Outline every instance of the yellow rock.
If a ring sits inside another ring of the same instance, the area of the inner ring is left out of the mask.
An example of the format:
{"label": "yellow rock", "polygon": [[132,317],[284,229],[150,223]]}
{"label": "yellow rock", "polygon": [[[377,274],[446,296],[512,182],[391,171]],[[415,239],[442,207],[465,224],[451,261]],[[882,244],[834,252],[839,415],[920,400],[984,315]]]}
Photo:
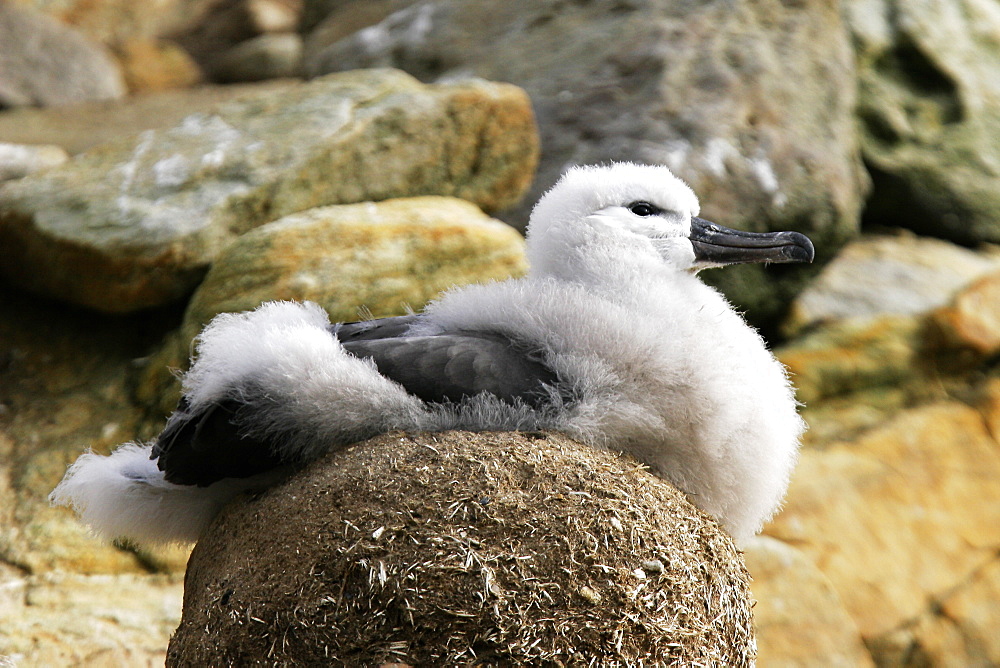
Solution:
{"label": "yellow rock", "polygon": [[509,226],[485,215],[474,204],[448,197],[416,197],[349,205],[322,207],[291,215],[242,236],[222,253],[191,300],[185,316],[184,331],[192,336],[217,313],[245,311],[269,300],[311,300],[325,307],[335,321],[358,319],[367,312],[378,317],[405,313],[407,308],[417,309],[444,290],[456,285],[506,279],[526,272],[523,237]]}
{"label": "yellow rock", "polygon": [[966,580],[993,555],[1000,540],[1000,452],[979,411],[958,402],[944,401],[900,413],[890,423],[871,431],[854,442],[834,444],[823,450],[805,450],[793,480],[784,510],[766,532],[796,546],[811,557],[836,588],[865,639],[873,639],[896,630],[925,611],[933,598],[942,596]]}
{"label": "yellow rock", "polygon": [[326,309],[334,322],[404,314],[409,309],[418,310],[427,302],[452,286],[506,279],[523,274],[527,269],[522,236],[511,227],[487,216],[473,204],[455,198],[430,196],[315,208],[286,217],[245,234],[222,253],[190,301],[182,326],[151,360],[137,391],[141,399],[169,414],[179,397],[179,386],[169,370],[186,367],[193,337],[218,313],[251,310],[267,300],[314,300]]}
{"label": "yellow rock", "polygon": [[163,665],[168,640],[180,617],[182,594],[181,576],[96,575],[54,574],[43,576],[20,576],[13,572],[0,570],[0,665],[13,665],[19,668],[46,668],[52,666],[148,666]]}
{"label": "yellow rock", "polygon": [[857,625],[847,612],[840,597],[830,582],[809,557],[794,547],[766,536],[760,536],[746,545],[744,558],[753,579],[751,589],[755,600],[754,619],[758,650],[758,665],[769,668],[800,666],[863,667],[874,665],[863,643]]}

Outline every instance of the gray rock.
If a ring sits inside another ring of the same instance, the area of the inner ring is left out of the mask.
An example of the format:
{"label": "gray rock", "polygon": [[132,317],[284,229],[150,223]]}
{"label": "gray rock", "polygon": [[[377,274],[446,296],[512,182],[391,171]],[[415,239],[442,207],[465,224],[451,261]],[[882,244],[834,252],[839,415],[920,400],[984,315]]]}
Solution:
{"label": "gray rock", "polygon": [[[429,82],[470,73],[523,86],[533,100],[542,138],[543,154],[532,198],[552,183],[567,164],[621,159],[668,164],[703,197],[704,216],[730,226],[756,230],[794,228],[811,234],[823,260],[856,231],[865,181],[858,154],[854,116],[855,73],[848,32],[836,5],[820,0],[790,3],[749,0],[682,3],[660,0],[607,3],[484,3],[473,0],[438,0],[413,4],[345,37],[337,24],[368,3],[339,1],[327,24],[319,24],[307,38],[303,65],[307,74],[390,64]],[[808,268],[774,271],[756,266],[705,275],[759,321],[781,311],[812,270]],[[510,216],[514,225],[527,219],[526,205]],[[383,2],[376,6],[383,11],[407,3]],[[304,16],[314,18],[313,2],[306,1]]]}
{"label": "gray rock", "polygon": [[28,145],[4,143],[0,142],[0,182],[13,179],[21,178],[31,173],[47,168],[57,166],[67,161],[69,157],[65,150],[58,146],[50,145]]}
{"label": "gray rock", "polygon": [[789,335],[822,323],[852,318],[862,318],[887,314],[919,315],[944,305],[963,287],[983,275],[1000,270],[1000,249],[973,251],[939,239],[909,236],[866,236],[848,244],[830,264],[826,266],[815,282],[800,294],[793,303],[785,328]]}
{"label": "gray rock", "polygon": [[91,150],[61,167],[0,186],[0,247],[0,272],[18,286],[103,311],[122,312],[164,304],[191,291],[217,253],[241,233],[282,216],[316,206],[426,194],[450,195],[470,200],[490,212],[517,202],[533,175],[538,143],[529,103],[522,91],[510,85],[473,81],[427,86],[397,71],[365,71],[338,75],[225,104],[212,113],[192,114],[170,129],[154,130]]}
{"label": "gray rock", "polygon": [[0,3],[0,107],[33,106],[51,106],[86,100],[121,98],[125,93],[125,85],[117,63],[107,50],[73,29],[35,11],[6,2]]}
{"label": "gray rock", "polygon": [[995,4],[971,0],[940,2],[928,0],[851,0],[845,5],[857,45],[862,148],[873,177],[873,197],[866,215],[872,222],[894,225],[966,243],[1000,240],[1000,101],[1000,13]]}
{"label": "gray rock", "polygon": [[222,54],[213,69],[216,80],[227,82],[244,82],[298,76],[301,70],[302,40],[299,35],[292,33],[278,33],[276,34],[265,34],[243,42]]}

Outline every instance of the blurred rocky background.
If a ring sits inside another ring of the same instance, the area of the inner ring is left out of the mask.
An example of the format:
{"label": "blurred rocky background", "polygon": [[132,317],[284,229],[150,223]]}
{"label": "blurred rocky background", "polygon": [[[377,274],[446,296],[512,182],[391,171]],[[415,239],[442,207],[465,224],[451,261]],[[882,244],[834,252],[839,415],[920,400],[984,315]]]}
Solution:
{"label": "blurred rocky background", "polygon": [[78,453],[156,434],[179,391],[170,370],[184,367],[193,334],[216,313],[251,308],[264,299],[313,299],[341,320],[417,309],[448,285],[504,278],[524,271],[522,230],[533,202],[567,165],[620,159],[667,164],[695,188],[707,219],[743,229],[798,229],[815,240],[819,257],[813,266],[743,267],[704,273],[766,334],[793,375],[810,429],[784,510],[747,549],[761,666],[1000,666],[1000,241],[1000,5],[992,0],[713,0],[540,0],[526,4],[468,0],[0,0],[0,665],[160,665],[180,616],[186,549],[143,550],[95,542],[66,511],[48,508],[46,496]]}

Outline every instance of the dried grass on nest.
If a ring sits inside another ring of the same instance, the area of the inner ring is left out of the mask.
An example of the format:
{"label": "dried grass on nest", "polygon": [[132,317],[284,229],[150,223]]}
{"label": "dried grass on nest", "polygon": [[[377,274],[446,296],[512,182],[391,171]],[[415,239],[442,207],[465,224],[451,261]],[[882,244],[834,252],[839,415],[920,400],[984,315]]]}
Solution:
{"label": "dried grass on nest", "polygon": [[634,460],[583,446],[559,435],[449,432],[440,434],[386,434],[323,459],[275,489],[231,504],[193,552],[187,576],[183,620],[170,644],[168,665],[285,664],[375,665],[398,662],[420,665],[751,665],[755,652],[747,572],[729,537],[671,486],[648,473]]}

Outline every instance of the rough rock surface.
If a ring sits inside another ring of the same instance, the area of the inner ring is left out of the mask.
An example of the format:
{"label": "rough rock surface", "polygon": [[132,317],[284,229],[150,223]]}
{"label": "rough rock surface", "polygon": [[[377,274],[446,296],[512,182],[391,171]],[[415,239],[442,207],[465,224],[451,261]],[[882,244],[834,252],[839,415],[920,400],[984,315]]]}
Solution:
{"label": "rough rock surface", "polygon": [[992,247],[978,251],[967,249],[942,240],[911,235],[866,235],[845,246],[810,285],[794,300],[785,324],[786,334],[794,334],[819,324],[850,318],[861,318],[892,314],[923,314],[947,303],[957,291],[981,276],[1000,270],[1000,249]]}
{"label": "rough rock surface", "polygon": [[344,663],[358,665],[401,663],[416,665],[585,663],[594,659],[605,663],[750,666],[755,654],[746,571],[731,539],[672,486],[644,471],[634,460],[581,446],[561,436],[448,432],[441,434],[387,434],[326,457],[279,486],[229,505],[194,548],[186,577],[183,619],[169,646],[167,666],[245,664],[265,656],[277,664]]}
{"label": "rough rock surface", "polygon": [[52,106],[87,100],[114,99],[124,96],[125,86],[118,64],[107,50],[73,29],[28,8],[19,7],[7,2],[0,2],[0,78],[0,108],[19,106]]}
{"label": "rough rock surface", "polygon": [[214,0],[202,15],[195,17],[172,34],[197,61],[212,81],[225,81],[224,71],[229,68],[221,63],[227,53],[240,45],[263,35],[290,34],[295,32],[301,10],[301,0]]}
{"label": "rough rock surface", "polygon": [[904,383],[916,378],[923,348],[924,325],[918,318],[907,316],[881,316],[883,317],[847,319],[820,329],[785,346],[778,353],[778,357],[790,372],[797,390],[797,398],[807,404],[823,399],[870,388]]}
{"label": "rough rock surface", "polygon": [[31,173],[62,164],[69,159],[68,153],[60,147],[52,145],[33,145],[0,143],[0,182],[12,179],[21,178]]}
{"label": "rough rock surface", "polygon": [[829,581],[810,558],[791,545],[762,535],[746,544],[744,558],[753,579],[751,587],[754,600],[755,629],[759,650],[757,661],[762,668],[777,666],[825,666],[831,668],[865,668],[874,665],[862,641],[856,624],[847,612],[841,599]]}
{"label": "rough rock surface", "polygon": [[474,80],[427,86],[396,70],[339,74],[276,93],[235,101],[207,114],[192,114],[168,130],[153,130],[85,153],[60,168],[5,184],[0,190],[0,242],[10,251],[0,256],[0,273],[23,288],[104,311],[123,312],[160,305],[179,298],[195,286],[216,254],[239,234],[287,214],[317,206],[425,194],[455,195],[491,211],[516,203],[532,176],[537,153],[535,129],[528,100],[517,87]]}
{"label": "rough rock surface", "polygon": [[316,208],[283,218],[245,234],[222,252],[189,303],[183,327],[195,334],[217,313],[250,310],[269,300],[308,300],[321,304],[336,322],[359,318],[359,307],[380,317],[405,313],[408,308],[417,309],[444,290],[459,285],[505,279],[523,274],[527,269],[523,237],[512,228],[483,214],[476,206],[462,200],[442,197],[422,197]]}
{"label": "rough rock surface", "polygon": [[130,400],[134,359],[146,354],[166,331],[177,326],[181,314],[164,312],[125,317],[101,316],[19,294],[0,282],[0,570],[9,563],[23,573],[38,575],[60,571],[82,574],[136,574],[183,569],[187,551],[176,549],[142,552],[96,541],[70,513],[48,506],[47,495],[61,479],[69,463],[88,448],[104,453],[125,440],[149,438],[162,429],[163,415],[154,415],[147,421],[144,409]]}
{"label": "rough rock surface", "polygon": [[86,575],[55,573],[39,576],[9,575],[0,569],[0,665],[21,668],[47,668],[57,666],[81,666],[89,668],[129,668],[163,666],[169,636],[178,623],[183,592],[180,575]]}
{"label": "rough rock surface", "polygon": [[895,225],[967,243],[1000,240],[1000,191],[995,187],[1000,174],[1000,47],[996,36],[1000,28],[1000,9],[993,3],[968,0],[941,2],[930,0],[851,0],[845,3],[857,50],[861,135],[864,157],[872,175],[874,188],[866,216],[877,223]]}
{"label": "rough rock surface", "polygon": [[913,621],[928,613],[955,627],[958,636],[952,665],[992,665],[1000,659],[983,648],[997,645],[983,638],[990,613],[981,607],[991,588],[981,585],[968,590],[965,598],[975,603],[944,612],[936,601],[949,600],[957,588],[975,580],[985,565],[997,563],[996,545],[1000,544],[1000,490],[995,482],[1000,474],[1000,450],[984,416],[996,413],[1000,387],[995,382],[987,395],[992,402],[974,407],[948,399],[900,412],[893,419],[850,442],[829,444],[822,449],[805,449],[792,483],[785,507],[766,531],[769,535],[792,544],[815,561],[836,590],[868,645],[885,654],[879,647],[892,646],[900,633],[910,634],[909,656],[917,656],[930,637],[913,633]]}
{"label": "rough rock surface", "polygon": [[[440,0],[415,3],[382,19],[375,7],[364,10],[374,23],[345,36],[336,26],[368,2],[342,2],[307,38],[304,66],[308,75],[369,66],[397,66],[428,82],[470,73],[516,84],[528,91],[536,110],[543,148],[538,178],[525,205],[553,182],[567,164],[622,159],[666,164],[688,181],[703,200],[703,216],[728,226],[752,230],[794,228],[812,235],[823,261],[856,230],[865,181],[860,168],[854,125],[854,70],[848,33],[836,5],[820,0],[792,3],[752,0],[681,3],[672,2],[580,3],[547,2],[486,4],[472,0]],[[770,269],[747,266],[707,275],[756,320],[779,314],[810,272],[810,268]],[[515,225],[526,222],[526,205],[509,218]],[[398,8],[398,1],[377,4],[385,12]],[[305,16],[315,14],[306,1]]]}
{"label": "rough rock surface", "polygon": [[445,290],[455,286],[506,279],[525,273],[524,240],[516,230],[483,214],[476,206],[461,200],[442,197],[422,197],[311,209],[270,223],[241,236],[221,253],[189,302],[182,326],[150,361],[139,391],[141,398],[169,413],[179,397],[177,383],[170,371],[186,367],[194,336],[218,313],[252,310],[265,301],[281,300],[314,301],[325,308],[334,323],[401,314],[418,309]]}

